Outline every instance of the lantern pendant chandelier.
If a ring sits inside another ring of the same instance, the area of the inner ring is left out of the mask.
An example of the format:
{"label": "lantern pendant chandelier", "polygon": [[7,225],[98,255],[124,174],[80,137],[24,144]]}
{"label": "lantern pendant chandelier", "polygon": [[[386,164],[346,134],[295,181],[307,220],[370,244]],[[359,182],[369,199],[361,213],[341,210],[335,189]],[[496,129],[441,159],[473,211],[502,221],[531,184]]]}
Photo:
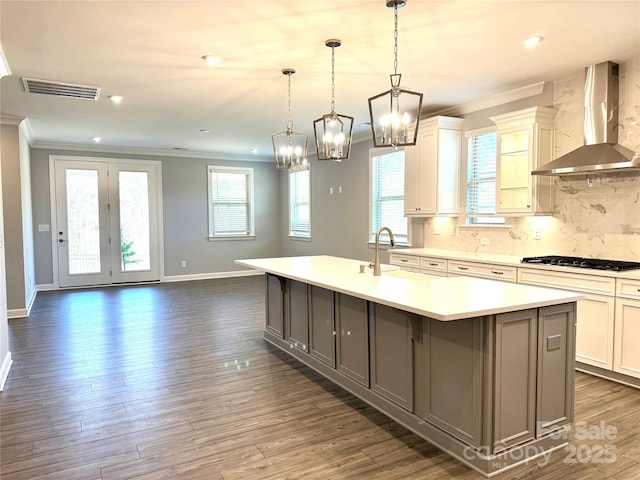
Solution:
{"label": "lantern pendant chandelier", "polygon": [[306,170],[309,166],[307,159],[308,135],[293,131],[293,123],[291,119],[291,76],[297,72],[293,69],[289,68],[285,68],[281,72],[288,77],[288,115],[286,125],[286,130],[272,135],[272,141],[274,152],[275,165],[277,169],[298,170]]}
{"label": "lantern pendant chandelier", "polygon": [[398,8],[405,6],[407,0],[386,0],[386,6],[394,9],[394,74],[390,75],[392,89],[368,99],[370,118],[374,147],[395,147],[412,145],[416,144],[423,94],[406,90],[400,89],[401,74],[397,74],[398,66]]}
{"label": "lantern pendant chandelier", "polygon": [[331,112],[314,121],[314,131],[317,156],[318,160],[328,160],[339,161],[348,159],[350,152],[354,117],[338,114],[335,110],[335,48],[341,46],[341,41],[336,39],[330,39],[325,42],[326,46],[331,48],[332,53],[331,74]]}

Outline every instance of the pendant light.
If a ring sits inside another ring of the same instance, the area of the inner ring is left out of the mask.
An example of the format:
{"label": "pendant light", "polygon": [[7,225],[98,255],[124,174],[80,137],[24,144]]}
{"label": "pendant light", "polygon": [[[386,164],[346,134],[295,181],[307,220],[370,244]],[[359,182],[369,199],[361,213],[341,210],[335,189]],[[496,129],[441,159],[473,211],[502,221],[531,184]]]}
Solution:
{"label": "pendant light", "polygon": [[275,165],[277,169],[300,170],[304,170],[308,169],[307,153],[308,143],[308,135],[293,131],[293,123],[291,119],[291,76],[297,72],[293,69],[289,68],[285,68],[281,72],[288,77],[288,115],[286,125],[286,130],[272,135],[272,141],[274,152]]}
{"label": "pendant light", "polygon": [[394,9],[394,74],[390,75],[392,89],[368,99],[370,118],[374,147],[393,147],[415,145],[417,137],[423,94],[406,90],[400,88],[401,74],[397,74],[398,66],[398,9],[406,5],[406,0],[386,0],[386,6]]}
{"label": "pendant light", "polygon": [[331,112],[314,121],[314,132],[317,156],[318,160],[328,160],[339,161],[348,159],[350,150],[354,117],[338,114],[335,110],[335,48],[341,46],[341,41],[337,39],[330,39],[325,42],[326,46],[331,48],[332,53],[331,74]]}

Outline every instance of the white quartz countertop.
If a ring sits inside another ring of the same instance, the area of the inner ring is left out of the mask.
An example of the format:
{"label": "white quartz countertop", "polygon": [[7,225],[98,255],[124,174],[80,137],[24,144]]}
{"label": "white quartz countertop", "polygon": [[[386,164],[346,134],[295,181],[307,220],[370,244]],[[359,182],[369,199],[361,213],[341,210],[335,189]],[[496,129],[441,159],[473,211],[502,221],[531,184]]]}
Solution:
{"label": "white quartz countertop", "polygon": [[470,261],[495,265],[513,266],[543,270],[552,271],[558,271],[579,274],[631,279],[640,280],[640,270],[632,270],[619,272],[603,270],[552,265],[521,263],[522,257],[516,256],[486,253],[472,252],[426,248],[398,248],[389,250],[390,253],[447,259],[449,260]]}
{"label": "white quartz countertop", "polygon": [[321,255],[319,256],[286,257],[236,260],[237,264],[378,303],[442,321],[447,321],[547,306],[576,301],[583,298],[582,294],[566,291],[470,277],[457,277],[445,278],[394,270],[383,270],[382,275],[376,278],[368,267],[364,273],[359,273],[360,266],[369,263],[356,260]]}

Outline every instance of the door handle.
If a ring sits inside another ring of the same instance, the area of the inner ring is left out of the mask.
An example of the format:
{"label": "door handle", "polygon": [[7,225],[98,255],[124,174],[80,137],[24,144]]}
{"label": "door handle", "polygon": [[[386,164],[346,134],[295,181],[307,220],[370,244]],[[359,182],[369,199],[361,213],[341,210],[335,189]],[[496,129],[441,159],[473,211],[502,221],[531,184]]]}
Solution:
{"label": "door handle", "polygon": [[67,240],[61,238],[59,239],[59,243],[63,243]]}

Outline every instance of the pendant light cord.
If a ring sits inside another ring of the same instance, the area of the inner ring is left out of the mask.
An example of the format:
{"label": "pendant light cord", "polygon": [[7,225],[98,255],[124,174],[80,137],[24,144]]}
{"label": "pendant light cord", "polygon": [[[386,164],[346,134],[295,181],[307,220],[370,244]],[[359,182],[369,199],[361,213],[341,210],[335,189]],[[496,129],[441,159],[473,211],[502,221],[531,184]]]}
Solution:
{"label": "pendant light cord", "polygon": [[287,131],[291,131],[293,127],[293,124],[291,118],[291,74],[287,74],[288,80],[288,108],[287,127]]}
{"label": "pendant light cord", "polygon": [[332,46],[332,52],[331,75],[331,113],[334,114],[335,112],[335,48],[336,47]]}
{"label": "pendant light cord", "polygon": [[398,63],[398,9],[397,4],[394,8],[394,74],[397,75]]}

